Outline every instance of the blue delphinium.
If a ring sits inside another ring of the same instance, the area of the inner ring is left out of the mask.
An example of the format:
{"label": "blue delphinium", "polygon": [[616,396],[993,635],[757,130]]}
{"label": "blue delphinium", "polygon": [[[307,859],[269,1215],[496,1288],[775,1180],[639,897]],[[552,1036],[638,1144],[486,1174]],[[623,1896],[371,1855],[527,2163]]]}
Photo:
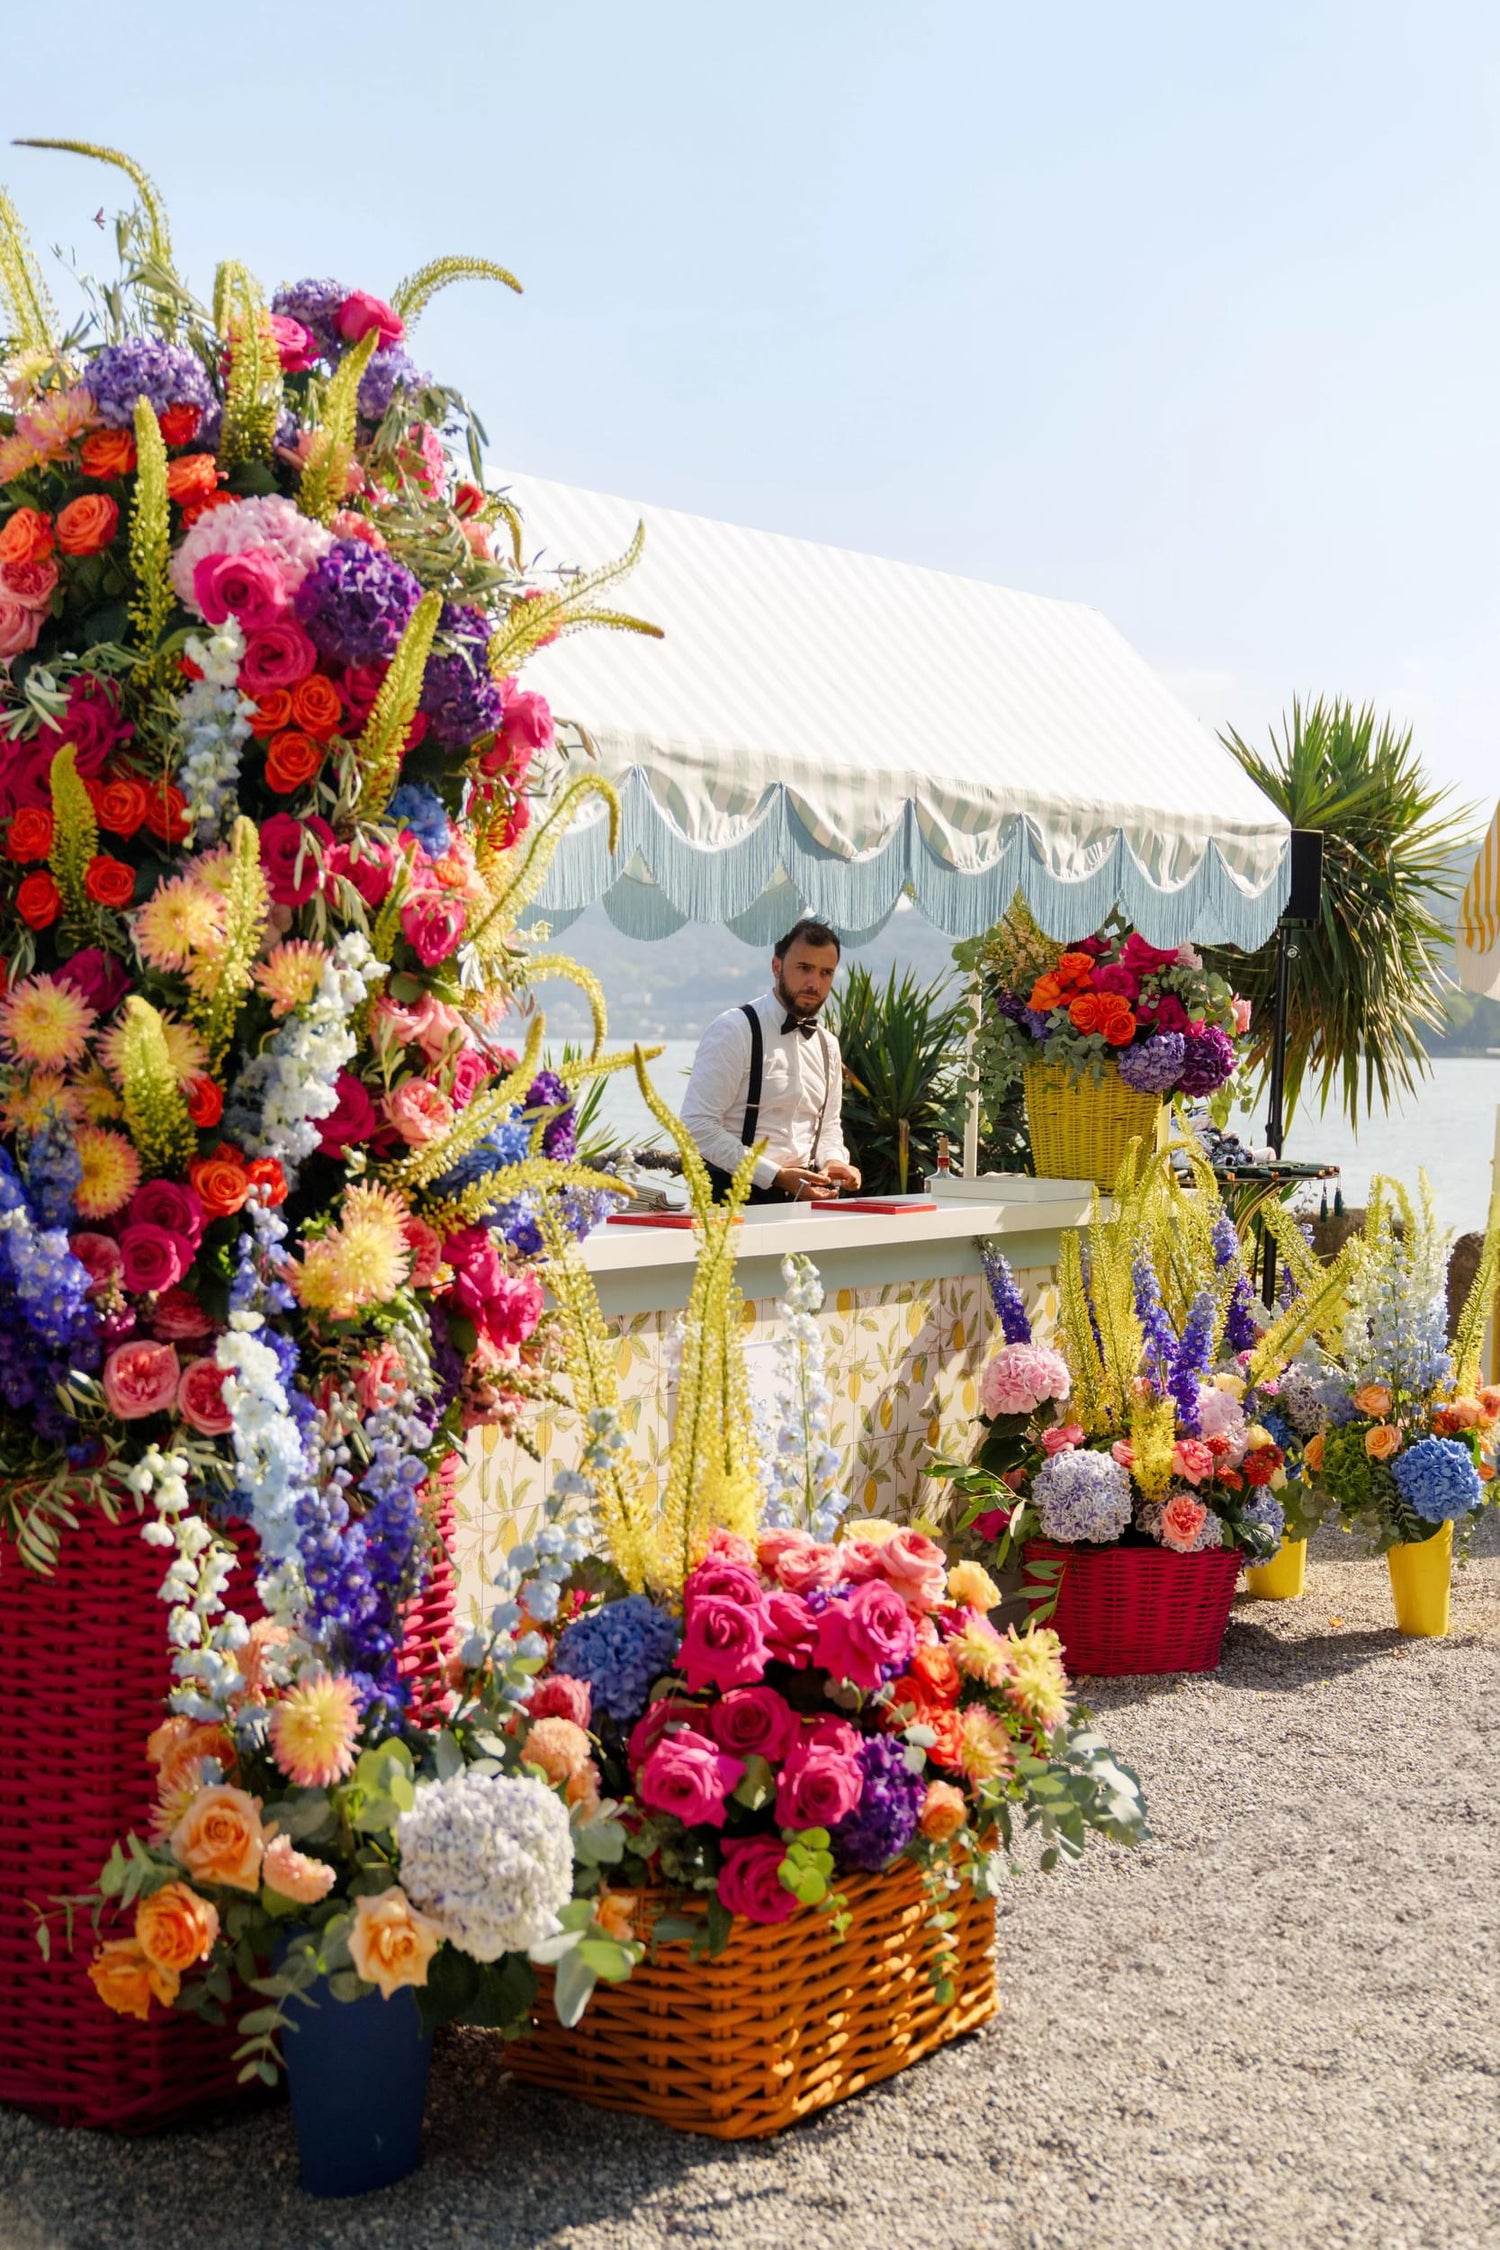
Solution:
{"label": "blue delphinium", "polygon": [[1000,1253],[985,1248],[982,1252],[983,1266],[992,1303],[1007,1343],[1029,1343],[1033,1340],[1031,1326],[1021,1291],[1015,1281],[1008,1260]]}
{"label": "blue delphinium", "polygon": [[551,1160],[565,1163],[572,1161],[576,1153],[576,1116],[569,1088],[556,1072],[544,1068],[532,1082],[525,1099],[525,1111],[534,1117],[537,1112],[556,1108],[561,1112],[549,1120],[543,1132],[542,1153]]}
{"label": "blue delphinium", "polygon": [[1179,1421],[1186,1432],[1195,1436],[1199,1431],[1198,1391],[1209,1372],[1215,1322],[1215,1301],[1212,1291],[1202,1290],[1195,1297],[1173,1356],[1167,1387],[1176,1403]]}
{"label": "blue delphinium", "polygon": [[1143,1332],[1143,1371],[1158,1398],[1164,1397],[1170,1382],[1177,1350],[1177,1340],[1162,1302],[1157,1276],[1148,1253],[1142,1248],[1137,1251],[1132,1266],[1135,1311]]}
{"label": "blue delphinium", "polygon": [[447,851],[451,838],[451,826],[447,812],[436,792],[421,784],[408,782],[400,785],[389,800],[388,815],[398,826],[411,831],[431,857],[439,858]]}
{"label": "blue delphinium", "polygon": [[594,1711],[604,1713],[623,1727],[632,1724],[645,1709],[652,1686],[674,1658],[680,1641],[680,1626],[641,1593],[607,1603],[570,1623],[558,1638],[553,1668],[590,1684]]}
{"label": "blue delphinium", "polygon": [[1453,1439],[1429,1435],[1395,1456],[1389,1466],[1404,1503],[1423,1520],[1437,1525],[1464,1516],[1480,1505],[1483,1488],[1469,1448]]}

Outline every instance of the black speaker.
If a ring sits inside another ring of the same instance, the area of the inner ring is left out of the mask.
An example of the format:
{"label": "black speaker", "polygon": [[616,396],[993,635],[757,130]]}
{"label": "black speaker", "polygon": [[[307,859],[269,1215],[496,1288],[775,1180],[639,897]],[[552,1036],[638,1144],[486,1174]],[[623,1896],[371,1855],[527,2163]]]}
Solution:
{"label": "black speaker", "polygon": [[1291,834],[1291,884],[1289,897],[1280,919],[1286,924],[1312,924],[1318,922],[1320,911],[1324,838],[1321,831],[1292,829]]}

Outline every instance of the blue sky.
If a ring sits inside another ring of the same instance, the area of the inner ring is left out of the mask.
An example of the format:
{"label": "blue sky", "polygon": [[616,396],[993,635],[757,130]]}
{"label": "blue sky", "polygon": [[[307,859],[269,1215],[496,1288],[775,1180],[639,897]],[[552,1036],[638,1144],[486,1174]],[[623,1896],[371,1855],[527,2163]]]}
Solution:
{"label": "blue sky", "polygon": [[[1339,690],[1410,718],[1433,771],[1492,801],[1500,774],[1500,575],[1496,569],[1500,12],[1484,5],[1274,0],[1253,10],[1122,0],[937,5],[765,0],[750,10],[649,0],[616,7],[309,5],[266,22],[166,18],[126,32],[118,7],[54,0],[33,64],[0,92],[4,131],[113,141],[148,165],[170,202],[180,261],[205,286],[218,255],[239,254],[267,280],[324,272],[382,292],[432,253],[470,249],[509,263],[527,291],[451,290],[423,321],[420,358],[469,393],[487,420],[497,463],[1090,602],[1106,611],[1208,721],[1259,734],[1293,691]],[[1,149],[0,169],[38,241],[93,250],[92,213],[118,201],[111,176],[68,156]]]}

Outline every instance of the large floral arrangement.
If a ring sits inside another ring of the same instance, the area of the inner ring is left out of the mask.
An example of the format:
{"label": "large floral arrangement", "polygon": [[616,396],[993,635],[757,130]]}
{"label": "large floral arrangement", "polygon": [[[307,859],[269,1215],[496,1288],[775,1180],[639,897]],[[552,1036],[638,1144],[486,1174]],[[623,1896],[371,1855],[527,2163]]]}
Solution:
{"label": "large floral arrangement", "polygon": [[979,975],[985,1002],[975,1060],[981,1080],[995,1100],[1033,1063],[1060,1065],[1072,1078],[1099,1077],[1112,1065],[1127,1086],[1142,1094],[1206,1096],[1228,1081],[1236,1066],[1236,1041],[1248,1030],[1250,1009],[1189,945],[1161,949],[1113,921],[1102,931],[1059,948],[1018,907],[984,939],[959,949],[959,959]]}

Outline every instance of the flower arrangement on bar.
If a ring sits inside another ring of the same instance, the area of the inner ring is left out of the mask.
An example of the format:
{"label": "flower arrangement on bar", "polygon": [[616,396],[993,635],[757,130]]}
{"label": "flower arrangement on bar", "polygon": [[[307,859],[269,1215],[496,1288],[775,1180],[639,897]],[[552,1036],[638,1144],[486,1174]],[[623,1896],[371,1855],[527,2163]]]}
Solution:
{"label": "flower arrangement on bar", "polygon": [[[176,273],[166,216],[148,176],[116,152],[64,143],[125,171],[139,202],[119,223],[120,283],[87,287],[87,317],[64,333],[13,207],[0,196],[0,950],[0,1532],[34,1573],[54,1567],[61,1541],[134,1507],[163,1558],[175,1715],[156,1739],[165,1794],[147,1855],[116,1864],[114,1896],[138,1899],[161,1945],[110,1940],[100,1989],[137,2010],[147,1991],[214,2008],[269,1928],[329,1873],[297,1861],[303,1844],[334,1839],[351,1962],[380,1960],[371,1912],[402,1791],[411,1690],[402,1623],[433,1565],[438,1481],[474,1423],[523,1424],[556,1359],[537,1268],[546,1224],[581,1234],[609,1207],[610,1182],[574,1161],[573,1089],[544,1067],[531,987],[548,974],[574,975],[595,1006],[596,1045],[572,1081],[610,1069],[594,980],[555,957],[527,958],[513,933],[580,793],[608,785],[581,780],[530,824],[554,721],[516,674],[538,645],[588,624],[655,631],[599,603],[599,589],[634,558],[589,575],[528,579],[515,509],[484,487],[479,428],[462,399],[412,358],[413,331],[436,290],[469,274],[515,284],[488,260],[439,258],[384,299],[328,279],[297,281],[267,301],[243,265],[224,263],[205,306]],[[236,1518],[250,1529],[262,1624],[224,1607]],[[197,1906],[171,1889],[214,1868],[222,1829],[230,1875]],[[405,1920],[389,1941],[421,1950],[421,1923]],[[26,1602],[7,1556],[1,1600]]]}
{"label": "flower arrangement on bar", "polygon": [[1061,948],[1043,935],[1019,905],[984,939],[959,950],[959,958],[979,977],[984,1003],[974,1058],[982,1092],[996,1102],[1019,1080],[1024,1083],[1035,1170],[1039,1176],[1092,1178],[1101,1188],[1111,1185],[1130,1136],[1151,1137],[1164,1097],[1210,1095],[1228,1081],[1236,1066],[1236,1042],[1249,1028],[1250,1009],[1189,945],[1159,949],[1112,918],[1102,931]]}

